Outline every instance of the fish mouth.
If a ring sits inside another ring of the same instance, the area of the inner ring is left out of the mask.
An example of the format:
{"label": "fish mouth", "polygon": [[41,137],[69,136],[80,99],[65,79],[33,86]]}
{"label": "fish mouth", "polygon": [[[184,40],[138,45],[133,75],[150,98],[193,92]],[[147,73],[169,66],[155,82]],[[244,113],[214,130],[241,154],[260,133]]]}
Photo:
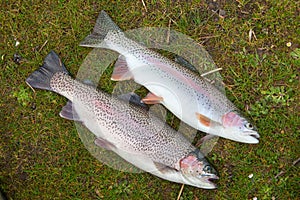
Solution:
{"label": "fish mouth", "polygon": [[213,174],[208,174],[197,176],[186,175],[182,174],[183,176],[184,181],[183,183],[197,187],[205,189],[216,189],[217,187],[215,181],[219,179],[219,177],[217,175]]}
{"label": "fish mouth", "polygon": [[250,138],[249,143],[259,143],[259,141],[260,135],[256,132],[251,132],[251,134],[250,132],[248,136],[252,138],[251,139]]}
{"label": "fish mouth", "polygon": [[208,188],[206,189],[213,189],[217,188],[217,187],[216,183],[219,178],[217,175],[212,174],[208,176],[207,175],[206,182],[212,187]]}
{"label": "fish mouth", "polygon": [[259,143],[259,141],[260,135],[255,131],[246,131],[248,132],[244,132],[243,135],[238,136],[238,137],[233,139],[233,140],[244,143],[255,144]]}
{"label": "fish mouth", "polygon": [[253,138],[259,139],[260,137],[261,136],[257,133],[251,133],[250,136],[255,137]]}

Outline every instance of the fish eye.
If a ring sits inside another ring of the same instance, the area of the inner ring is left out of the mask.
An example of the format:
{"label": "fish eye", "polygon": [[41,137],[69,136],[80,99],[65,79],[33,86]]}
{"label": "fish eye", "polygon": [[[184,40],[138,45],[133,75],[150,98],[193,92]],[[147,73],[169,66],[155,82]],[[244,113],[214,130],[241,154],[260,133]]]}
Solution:
{"label": "fish eye", "polygon": [[247,123],[246,125],[245,123],[245,127],[248,129],[252,130],[254,127],[251,123]]}
{"label": "fish eye", "polygon": [[207,173],[211,173],[211,167],[209,165],[205,165],[203,169],[203,171]]}

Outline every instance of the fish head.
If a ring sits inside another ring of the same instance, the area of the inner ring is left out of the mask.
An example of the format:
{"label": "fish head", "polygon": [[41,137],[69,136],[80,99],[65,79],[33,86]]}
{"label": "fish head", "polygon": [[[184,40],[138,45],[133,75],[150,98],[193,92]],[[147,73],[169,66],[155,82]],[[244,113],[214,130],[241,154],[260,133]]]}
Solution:
{"label": "fish head", "polygon": [[245,143],[249,143],[254,144],[259,143],[259,135],[256,128],[245,118],[237,111],[233,111],[226,113],[222,118],[222,129],[221,131],[222,135],[220,135],[232,140]]}
{"label": "fish head", "polygon": [[187,156],[180,160],[180,170],[184,180],[186,184],[193,185],[201,188],[208,189],[214,189],[217,187],[215,183],[211,182],[218,179],[219,179],[217,171],[214,168],[206,159],[201,152],[197,149],[196,151],[192,152]]}

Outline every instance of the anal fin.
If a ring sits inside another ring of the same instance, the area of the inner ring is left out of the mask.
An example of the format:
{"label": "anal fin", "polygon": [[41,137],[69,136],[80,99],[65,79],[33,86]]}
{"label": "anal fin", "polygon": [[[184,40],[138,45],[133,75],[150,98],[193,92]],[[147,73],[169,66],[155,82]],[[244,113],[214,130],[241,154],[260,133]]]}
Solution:
{"label": "anal fin", "polygon": [[69,100],[65,106],[64,106],[59,114],[61,117],[69,120],[77,121],[81,122],[81,121],[78,115],[72,107],[73,107],[71,100],[70,102]]}
{"label": "anal fin", "polygon": [[133,76],[128,67],[125,57],[122,55],[121,54],[115,64],[114,70],[111,77],[111,80],[120,81],[124,80],[128,80],[133,79]]}

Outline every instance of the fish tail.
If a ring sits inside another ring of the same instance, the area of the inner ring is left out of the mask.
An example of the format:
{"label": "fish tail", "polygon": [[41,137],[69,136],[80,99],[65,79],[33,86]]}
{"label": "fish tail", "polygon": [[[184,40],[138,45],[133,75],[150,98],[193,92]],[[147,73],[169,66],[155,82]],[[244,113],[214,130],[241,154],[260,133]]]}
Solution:
{"label": "fish tail", "polygon": [[104,38],[105,38],[110,31],[122,32],[122,31],[113,21],[106,12],[102,10],[99,15],[94,28],[92,34],[88,35],[80,44],[80,46],[93,47],[105,47],[105,43],[103,43]]}
{"label": "fish tail", "polygon": [[52,90],[50,84],[51,79],[55,73],[60,72],[64,72],[68,74],[68,72],[65,67],[63,63],[61,61],[58,55],[53,51],[51,51],[46,57],[42,66],[31,74],[26,80],[26,83],[30,85],[31,87],[36,88],[53,91]]}

